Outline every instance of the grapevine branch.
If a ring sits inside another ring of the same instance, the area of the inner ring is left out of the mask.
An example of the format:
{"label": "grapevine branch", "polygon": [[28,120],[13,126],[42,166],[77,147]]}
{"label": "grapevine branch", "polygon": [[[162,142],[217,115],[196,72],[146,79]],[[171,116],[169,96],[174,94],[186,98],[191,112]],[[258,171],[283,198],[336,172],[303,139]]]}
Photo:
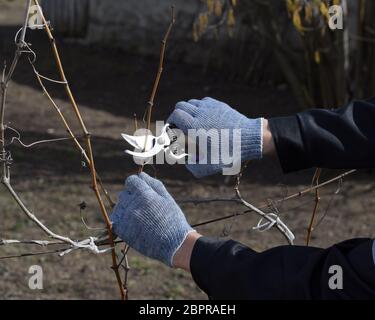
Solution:
{"label": "grapevine branch", "polygon": [[146,108],[147,118],[147,129],[150,130],[151,126],[151,120],[155,97],[158,89],[163,69],[165,54],[167,42],[171,31],[175,22],[174,7],[175,6],[171,6],[171,20],[167,30],[163,38],[161,43],[162,43],[160,50],[159,64],[157,73],[154,82],[152,89],[150,98],[148,102],[148,107]]}
{"label": "grapevine branch", "polygon": [[[158,89],[161,77],[163,70],[165,55],[166,47],[169,36],[175,22],[174,7],[175,6],[171,6],[171,20],[166,32],[161,42],[158,70],[155,78],[150,97],[147,104],[146,110],[143,117],[143,121],[145,121],[145,117],[147,118],[146,123],[147,134],[146,136],[144,148],[146,147],[147,143],[148,136],[148,132],[150,132],[151,126],[152,113],[154,104],[155,97]],[[139,172],[143,172],[143,165],[139,167]],[[135,118],[135,125],[137,128],[137,122]]]}
{"label": "grapevine branch", "polygon": [[[314,229],[314,224],[316,217],[319,205],[320,199],[319,188],[316,188],[315,191],[315,201],[313,211],[310,222],[308,228],[307,234],[306,245],[309,246],[312,235],[312,233]],[[321,170],[319,167],[318,170],[317,168],[313,177],[312,184],[319,184],[319,179],[321,174]]]}
{"label": "grapevine branch", "polygon": [[[275,205],[299,198],[316,191],[317,189],[321,189],[336,182],[340,182],[340,186],[335,192],[336,195],[341,187],[342,180],[347,177],[355,173],[358,170],[350,170],[316,185],[312,185],[308,188],[304,189],[285,197],[273,201]],[[240,203],[241,200],[233,198],[204,198],[200,199],[177,199],[178,204],[191,204],[198,205],[216,202],[233,202]],[[60,245],[65,243],[58,241],[48,242],[41,240],[27,240],[23,241],[13,240],[0,240],[0,245],[8,245],[21,244],[44,246],[42,247]],[[254,212],[251,208],[247,210],[209,220],[199,222],[191,226],[195,228],[202,226],[211,224],[241,216]],[[18,258],[26,256],[53,254],[67,250],[68,248],[59,248],[59,249],[43,252],[27,253],[9,256],[0,257],[0,260],[5,259]],[[102,236],[95,242],[97,246],[104,246],[108,245],[108,240],[106,237]],[[258,204],[257,208],[261,210],[266,210],[269,206],[269,204]],[[326,214],[325,214],[316,225],[316,227],[319,225]],[[116,244],[123,242],[119,238],[115,243]]]}
{"label": "grapevine branch", "polygon": [[[57,253],[64,255],[76,250],[85,248],[97,253],[101,253],[110,250],[112,255],[112,265],[119,287],[121,299],[128,299],[128,289],[127,285],[129,268],[128,258],[129,246],[125,245],[119,260],[114,246],[122,241],[115,241],[110,221],[102,197],[103,192],[111,209],[115,204],[103,184],[95,168],[91,139],[91,135],[88,131],[72,92],[65,74],[54,36],[37,0],[33,0],[38,9],[42,22],[41,26],[45,31],[50,42],[53,54],[58,70],[60,78],[59,80],[49,78],[39,73],[35,65],[37,58],[36,54],[25,41],[26,31],[28,27],[28,20],[30,7],[32,0],[27,0],[25,18],[22,28],[15,35],[16,49],[12,63],[8,71],[5,63],[3,69],[1,81],[0,129],[1,150],[0,158],[2,182],[25,214],[31,220],[53,240],[24,240],[6,239],[0,240],[0,245],[37,245],[42,247],[68,245],[70,246],[44,252],[30,253],[0,257],[2,259],[30,256],[42,254]],[[13,188],[10,182],[10,167],[12,160],[10,152],[6,150],[5,133],[6,128],[14,132],[18,135],[12,138],[10,144],[17,140],[25,148],[44,143],[72,140],[79,151],[90,167],[92,188],[94,192],[102,214],[107,230],[106,234],[98,237],[91,237],[78,241],[74,241],[69,238],[54,233],[39,220],[27,207]],[[37,141],[29,145],[23,143],[19,132],[15,129],[4,125],[7,88],[15,69],[22,54],[26,54],[31,67],[43,92],[54,108],[68,133],[69,137]],[[73,131],[67,119],[44,84],[45,80],[63,86],[80,127],[82,134],[77,136]],[[148,123],[146,127],[150,128],[152,108],[159,84],[163,68],[165,51],[168,38],[175,20],[172,6],[172,18],[162,42],[158,71],[154,83],[148,105],[147,113]],[[123,283],[119,271],[120,267],[125,271]],[[82,145],[78,138],[84,138],[86,146]],[[110,246],[99,251],[98,246]]]}
{"label": "grapevine branch", "polygon": [[47,35],[50,41],[55,61],[57,65],[61,80],[64,84],[63,85],[77,119],[85,136],[87,151],[89,160],[88,163],[91,171],[92,187],[98,202],[108,233],[109,244],[111,248],[112,268],[115,274],[118,283],[121,299],[125,300],[125,294],[118,268],[117,267],[117,261],[114,242],[113,243],[114,236],[112,230],[112,226],[100,193],[97,182],[97,173],[95,167],[90,133],[87,129],[80,112],[66,77],[54,37],[41,9],[38,0],[33,0],[38,9]]}
{"label": "grapevine branch", "polygon": [[[289,244],[293,244],[295,238],[293,234],[285,224],[281,220],[278,216],[273,213],[269,214],[263,212],[262,210],[251,204],[243,198],[240,192],[239,188],[242,176],[244,171],[247,167],[248,163],[246,163],[243,167],[237,177],[237,182],[235,188],[235,190],[237,197],[244,206],[261,216],[261,219],[256,229],[263,230],[268,229],[274,226],[281,232],[288,242]],[[262,225],[261,223],[263,219],[268,221]]]}
{"label": "grapevine branch", "polygon": [[[92,237],[79,241],[74,241],[67,237],[56,234],[41,222],[27,207],[14,189],[11,184],[10,167],[12,160],[10,152],[6,150],[5,141],[5,127],[4,122],[7,92],[8,86],[18,63],[20,56],[24,53],[33,53],[25,41],[26,31],[28,27],[28,20],[31,1],[26,2],[25,16],[19,39],[17,40],[18,32],[16,36],[16,51],[11,65],[8,72],[5,64],[3,70],[1,81],[1,95],[0,118],[1,155],[0,158],[2,171],[1,172],[1,181],[15,201],[28,218],[36,224],[49,237],[70,245],[68,249],[62,251],[61,255],[68,253],[78,248],[85,248],[97,253],[105,252],[107,250],[99,250],[95,243],[98,238]],[[92,179],[92,185],[108,230],[108,240],[112,253],[113,266],[117,265],[111,225],[97,185],[97,179],[92,150],[90,136],[86,128],[64,73],[60,58],[55,41],[37,0],[33,0],[37,7],[43,22],[43,27],[47,34],[50,40],[55,59],[58,67],[61,79],[61,83],[63,84],[86,139],[87,149]],[[114,270],[116,275],[120,290],[121,298],[125,297],[124,291],[118,270]]]}
{"label": "grapevine branch", "polygon": [[[276,204],[283,203],[294,199],[302,197],[326,186],[338,181],[342,181],[344,178],[353,174],[358,171],[354,169],[343,173],[333,178],[316,185],[305,189],[288,196],[278,199],[273,202]],[[242,200],[231,198],[204,198],[202,199],[186,199],[176,200],[180,204],[188,204],[190,203],[196,205],[204,204],[214,202],[238,202]],[[255,211],[250,209],[241,213],[237,213],[219,217],[214,219],[203,221],[193,225],[193,227],[197,227],[202,226],[221,221],[229,219]],[[269,205],[263,203],[256,207],[262,210],[267,208]]]}

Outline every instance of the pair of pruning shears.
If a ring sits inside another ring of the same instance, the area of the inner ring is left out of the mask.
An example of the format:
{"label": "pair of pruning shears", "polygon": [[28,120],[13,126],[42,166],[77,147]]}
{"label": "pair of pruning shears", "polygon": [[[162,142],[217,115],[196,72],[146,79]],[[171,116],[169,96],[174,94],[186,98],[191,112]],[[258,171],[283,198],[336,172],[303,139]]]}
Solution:
{"label": "pair of pruning shears", "polygon": [[134,151],[128,150],[124,151],[135,158],[147,161],[162,151],[169,157],[176,160],[179,160],[189,155],[185,153],[178,154],[182,147],[175,143],[178,138],[178,136],[174,129],[176,129],[167,123],[162,129],[160,136],[154,136],[150,134],[146,135],[132,136],[134,135],[121,134],[124,139],[135,149]]}

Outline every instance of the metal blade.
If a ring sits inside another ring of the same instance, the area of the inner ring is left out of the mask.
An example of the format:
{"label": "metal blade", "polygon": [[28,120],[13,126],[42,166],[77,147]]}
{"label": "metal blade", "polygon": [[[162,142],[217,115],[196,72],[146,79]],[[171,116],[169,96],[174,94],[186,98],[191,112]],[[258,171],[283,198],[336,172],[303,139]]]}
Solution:
{"label": "metal blade", "polygon": [[[122,137],[132,146],[137,149],[141,150],[145,149],[147,151],[151,149],[153,145],[154,136],[148,136],[147,140],[146,141],[146,136],[134,136],[125,134],[121,134]],[[146,146],[144,145],[147,144]]]}

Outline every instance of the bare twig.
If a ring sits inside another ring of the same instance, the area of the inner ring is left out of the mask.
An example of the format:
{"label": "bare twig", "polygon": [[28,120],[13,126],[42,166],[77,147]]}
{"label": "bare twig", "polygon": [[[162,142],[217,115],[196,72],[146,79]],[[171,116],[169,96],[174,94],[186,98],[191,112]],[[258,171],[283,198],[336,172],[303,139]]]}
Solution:
{"label": "bare twig", "polygon": [[18,63],[20,57],[22,53],[22,49],[25,45],[25,35],[27,27],[30,2],[28,0],[25,12],[25,17],[23,26],[21,36],[17,44],[17,49],[8,73],[6,73],[6,66],[4,65],[1,82],[1,99],[0,116],[1,146],[1,150],[0,161],[2,166],[1,177],[1,181],[16,202],[29,219],[33,222],[50,237],[63,242],[69,244],[73,247],[85,248],[100,254],[100,252],[94,243],[93,238],[83,240],[79,242],[74,241],[69,238],[57,234],[52,231],[39,220],[26,206],[13,188],[10,183],[10,167],[11,157],[5,148],[5,127],[4,122],[6,99],[6,95],[9,82],[10,81]]}
{"label": "bare twig", "polygon": [[[96,240],[93,238],[86,239],[79,242],[74,241],[67,237],[63,236],[57,234],[52,231],[35,216],[26,206],[10,184],[10,176],[9,171],[3,178],[3,183],[13,198],[20,207],[27,217],[32,221],[51,238],[70,244],[74,248],[84,248],[92,251],[96,253],[102,253],[96,246],[94,242]],[[8,166],[6,170],[9,170]]]}
{"label": "bare twig", "polygon": [[[276,204],[285,202],[294,199],[299,198],[314,191],[319,188],[322,188],[335,182],[341,180],[346,177],[355,173],[358,170],[353,169],[337,176],[333,178],[319,184],[300,191],[293,194],[274,201]],[[237,213],[225,216],[219,217],[214,219],[203,221],[192,226],[195,227],[206,225],[220,221],[233,218],[239,215],[249,213],[255,211],[251,209],[246,211],[242,213]],[[202,203],[209,203],[211,199],[198,199],[194,200],[192,199],[188,202],[193,203],[198,205]],[[262,204],[257,207],[260,209],[265,209],[268,207],[268,203],[266,204]],[[219,201],[222,199],[216,199],[214,201]],[[223,199],[221,200],[226,201],[229,199]]]}
{"label": "bare twig", "polygon": [[[306,241],[306,245],[309,246],[309,245],[314,228],[314,224],[320,200],[319,188],[315,188],[315,198],[313,211],[308,228]],[[319,185],[319,179],[321,174],[321,170],[319,167],[315,172],[312,182],[312,185]]]}
{"label": "bare twig", "polygon": [[188,204],[190,203],[196,205],[208,203],[221,202],[229,202],[242,203],[242,201],[240,199],[236,198],[203,198],[199,199],[176,199],[176,202],[179,204]]}
{"label": "bare twig", "polygon": [[66,249],[56,249],[58,250],[45,251],[33,252],[29,252],[18,254],[11,255],[5,256],[0,256],[0,260],[6,260],[11,259],[28,257],[32,256],[49,255],[59,253],[64,251]]}
{"label": "bare twig", "polygon": [[[357,170],[350,170],[317,185],[313,185],[309,187],[293,194],[274,201],[275,204],[281,203],[302,197],[305,195],[310,194],[317,189],[320,189],[335,182],[339,181],[340,185],[335,192],[335,195],[338,194],[341,188],[343,178],[355,173]],[[17,244],[28,244],[30,245],[34,244],[48,246],[63,244],[63,242],[55,241],[46,242],[45,240],[4,240],[3,244],[0,240],[0,245],[10,244],[8,245]],[[210,224],[245,215],[255,211],[249,209],[242,212],[238,212],[228,215],[209,220],[203,221],[192,225],[194,228]],[[0,259],[8,259],[39,255],[54,254],[63,252],[69,249],[65,247],[45,252],[26,253],[24,254],[0,257]],[[205,203],[210,203],[210,197],[205,199],[195,199],[187,200],[187,203],[192,203],[197,205]],[[108,246],[108,238],[101,235],[95,243],[98,246]],[[268,203],[257,206],[260,209],[266,209],[270,206]],[[227,201],[232,199],[222,198],[224,199],[215,198],[214,201]],[[120,239],[113,242],[117,244],[124,242]],[[300,203],[299,205],[289,210],[298,209],[301,205]],[[308,202],[312,201],[316,201],[313,199]],[[306,201],[303,205],[307,204]],[[320,221],[316,224],[319,225]]]}
{"label": "bare twig", "polygon": [[288,243],[292,245],[295,237],[288,227],[283,223],[279,217],[273,214],[269,214],[265,213],[260,209],[251,204],[243,198],[240,192],[239,188],[241,180],[243,173],[246,168],[248,163],[245,163],[243,167],[237,177],[237,182],[235,187],[235,191],[238,198],[242,203],[246,207],[260,215],[262,219],[261,220],[256,228],[257,229],[261,229],[261,222],[263,219],[267,220],[267,223],[263,225],[268,229],[274,226],[282,233],[288,242]]}
{"label": "bare twig", "polygon": [[[74,143],[84,158],[86,162],[90,165],[90,160],[86,152],[86,151],[78,140],[78,136],[74,134],[66,118],[59,107],[46,88],[39,73],[36,69],[34,63],[29,58],[29,62],[43,91],[44,95],[48,98],[55,110],[58,114],[63,124]],[[108,203],[111,208],[113,208],[115,204],[111,197],[109,193],[104,186],[102,181],[98,173],[96,173],[96,178],[98,182],[101,189],[105,195]],[[86,136],[85,132],[83,136]],[[66,83],[65,81],[61,83]]]}
{"label": "bare twig", "polygon": [[[146,122],[146,128],[148,133],[151,128],[151,120],[154,103],[155,98],[159,85],[161,77],[163,70],[164,60],[167,42],[171,31],[175,22],[174,7],[175,6],[171,6],[171,20],[166,32],[162,40],[161,45],[160,52],[158,70],[154,82],[146,111],[144,115],[143,120],[145,120],[145,115],[147,119]],[[143,165],[139,167],[139,172],[143,172]],[[145,148],[147,144],[148,135],[147,134],[145,141]]]}
{"label": "bare twig", "polygon": [[61,80],[64,84],[63,85],[72,107],[82,131],[85,136],[88,156],[89,160],[88,162],[91,172],[92,184],[92,188],[97,199],[100,210],[107,228],[109,238],[109,242],[112,249],[111,251],[112,261],[112,268],[115,274],[118,283],[121,299],[124,300],[125,296],[121,278],[117,266],[117,260],[115,252],[115,246],[113,241],[114,237],[112,230],[112,226],[100,193],[97,183],[97,173],[95,167],[90,133],[87,129],[82,117],[75,99],[72,92],[64,71],[58,49],[57,48],[55,39],[40,7],[38,0],[34,0],[35,5],[37,5],[46,33],[50,41],[55,60],[60,76]]}
{"label": "bare twig", "polygon": [[6,239],[1,239],[0,241],[0,245],[9,245],[24,244],[28,244],[42,246],[42,247],[54,245],[60,245],[65,243],[66,242],[58,241],[38,240],[26,240]]}
{"label": "bare twig", "polygon": [[[21,36],[17,44],[17,49],[11,65],[7,74],[5,66],[3,71],[1,83],[0,129],[1,133],[1,150],[2,178],[2,182],[25,214],[32,221],[50,237],[66,243],[70,244],[71,248],[61,254],[69,252],[76,248],[86,248],[96,252],[100,253],[95,244],[95,239],[91,237],[79,242],[74,241],[69,238],[54,233],[47,227],[26,207],[21,199],[10,184],[10,158],[5,149],[5,132],[4,120],[6,97],[7,87],[17,65],[19,58],[23,52],[32,52],[24,41],[28,22],[28,14],[31,1],[27,2],[24,24],[23,24]],[[111,244],[113,266],[116,266],[116,259],[111,226],[107,213],[97,186],[97,180],[90,137],[82,118],[65,76],[57,48],[54,39],[37,0],[33,2],[38,6],[40,14],[42,18],[44,27],[51,42],[52,48],[61,78],[61,83],[64,83],[64,86],[80,125],[85,136],[89,155],[88,155],[92,178],[93,189],[95,193],[108,230],[109,243]],[[115,271],[116,277],[119,283],[121,298],[125,297],[120,276],[117,269]],[[26,46],[30,51],[22,50]],[[38,73],[38,81],[42,80]],[[73,138],[77,141],[74,135]]]}
{"label": "bare twig", "polygon": [[[100,240],[101,245],[109,245],[112,255],[112,269],[114,270],[119,287],[122,300],[128,296],[127,282],[129,266],[127,255],[129,249],[128,245],[124,248],[122,261],[118,265],[115,249],[114,235],[112,233],[112,227],[105,207],[101,197],[101,190],[107,199],[111,208],[115,205],[109,194],[103,185],[101,180],[96,172],[91,141],[91,135],[87,129],[64,72],[60,56],[52,33],[48,23],[42,11],[38,0],[33,0],[38,9],[42,21],[42,25],[50,41],[53,54],[60,77],[59,81],[39,74],[34,64],[37,58],[36,54],[25,41],[26,32],[28,25],[28,20],[31,0],[28,0],[25,12],[25,18],[23,26],[17,33],[15,38],[17,47],[12,63],[7,73],[5,64],[1,83],[0,127],[1,151],[0,157],[2,168],[2,182],[26,215],[31,220],[51,238],[55,239],[54,241],[46,240],[3,240],[0,245],[21,244],[39,245],[41,246],[60,245],[66,243],[70,245],[67,248],[59,249],[53,252],[58,252],[62,255],[81,248],[97,249],[96,244]],[[35,75],[45,95],[49,100],[59,116],[70,136],[69,138],[59,138],[39,141],[30,145],[26,145],[21,141],[20,136],[13,138],[12,141],[17,140],[23,145],[27,147],[42,143],[71,139],[74,143],[90,167],[92,182],[92,187],[98,202],[107,230],[108,236],[105,242],[101,239],[91,237],[80,241],[74,241],[67,237],[55,234],[38,219],[26,206],[10,184],[10,169],[11,155],[5,148],[5,130],[4,121],[7,87],[8,83],[11,79],[20,57],[24,53],[31,55],[28,59]],[[53,82],[63,86],[68,97],[73,110],[82,131],[86,144],[85,149],[81,144],[61,110],[52,97],[44,85],[43,81]],[[175,20],[173,6],[171,11],[172,17],[171,22],[162,41],[158,71],[154,83],[147,109],[147,127],[150,129],[152,109],[162,73],[166,46],[168,38]],[[123,284],[119,273],[119,266],[125,268],[125,281]],[[22,254],[19,256],[28,256],[28,254]]]}
{"label": "bare twig", "polygon": [[126,299],[129,299],[128,293],[129,295],[128,284],[128,277],[130,269],[128,258],[128,253],[130,249],[131,248],[127,245],[126,244],[123,250],[122,249],[123,258],[122,263],[122,267],[124,270],[124,280],[123,285],[125,292]]}
{"label": "bare twig", "polygon": [[175,22],[174,10],[174,6],[171,6],[171,20],[166,32],[161,42],[162,44],[160,49],[159,64],[157,73],[154,82],[151,93],[151,95],[148,102],[148,106],[146,110],[147,118],[147,129],[149,129],[150,131],[151,125],[151,121],[152,111],[154,104],[154,100],[159,86],[160,80],[163,70],[164,60],[167,42],[171,31]]}

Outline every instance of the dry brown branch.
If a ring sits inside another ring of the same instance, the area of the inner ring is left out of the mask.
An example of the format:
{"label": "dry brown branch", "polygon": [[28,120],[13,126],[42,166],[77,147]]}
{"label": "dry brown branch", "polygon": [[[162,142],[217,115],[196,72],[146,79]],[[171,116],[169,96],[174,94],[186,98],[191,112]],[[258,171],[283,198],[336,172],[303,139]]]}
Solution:
{"label": "dry brown branch", "polygon": [[128,277],[130,269],[128,258],[128,253],[130,249],[131,248],[127,245],[125,245],[121,252],[122,252],[123,256],[122,263],[122,267],[124,270],[124,280],[123,285],[125,292],[125,296],[127,300],[129,298],[128,281]]}
{"label": "dry brown branch", "polygon": [[208,203],[221,202],[228,202],[243,203],[237,198],[208,198],[194,199],[190,199],[186,198],[188,199],[176,199],[176,202],[179,204],[188,204],[190,203],[196,205]]}
{"label": "dry brown branch", "polygon": [[[71,247],[65,252],[78,248],[87,248],[95,251],[97,248],[92,237],[78,242],[74,241],[67,237],[61,236],[53,232],[40,221],[24,204],[21,199],[10,184],[10,165],[11,157],[5,149],[5,130],[4,121],[6,98],[8,84],[15,70],[20,57],[23,52],[25,47],[28,47],[24,40],[27,28],[29,8],[31,1],[27,1],[25,18],[20,39],[18,40],[16,52],[8,73],[6,73],[6,67],[4,66],[1,83],[1,92],[2,96],[1,101],[0,119],[1,143],[2,182],[22,210],[27,216],[32,221],[50,237],[71,245]],[[111,230],[111,225],[99,192],[97,185],[97,180],[92,151],[90,136],[85,126],[66,79],[54,39],[45,19],[40,9],[40,14],[43,21],[44,27],[51,42],[54,55],[61,77],[61,83],[63,83],[78,120],[85,135],[89,156],[89,164],[91,169],[93,189],[95,193],[105,221],[108,229],[108,239],[111,245],[113,262],[115,266],[116,258],[114,252],[113,236]],[[118,281],[122,298],[124,297],[121,279],[117,269],[116,277]],[[38,1],[34,0],[35,4],[39,7]],[[41,81],[41,76],[37,79]]]}
{"label": "dry brown branch", "polygon": [[[335,182],[340,181],[340,186],[335,192],[336,195],[341,188],[342,180],[346,177],[355,173],[358,170],[351,170],[316,185],[314,185],[293,194],[273,201],[275,205],[294,199],[300,198],[318,189],[320,189]],[[213,219],[199,222],[191,226],[194,228],[230,219],[250,213],[255,211],[249,209],[242,212],[231,214]],[[42,255],[53,254],[63,252],[70,249],[66,247],[54,250],[30,253],[26,253],[15,255],[0,257],[0,260]],[[217,201],[232,201],[232,198],[206,198],[202,199],[190,199],[182,201],[184,204],[191,203],[195,205],[205,204]],[[19,243],[9,243],[9,245],[18,244],[41,245],[39,242],[45,242],[44,240],[26,240]],[[108,240],[102,236],[95,242],[97,246],[108,246]],[[263,203],[258,206],[259,209],[266,209],[269,207],[269,203]],[[46,243],[45,246],[52,246],[62,244],[61,242],[53,242],[49,243]],[[118,244],[124,242],[121,240],[116,240],[114,244]],[[299,205],[290,210],[298,209],[301,205],[300,203]],[[6,245],[6,239],[4,244],[0,240],[0,245]],[[324,215],[317,224],[318,225],[324,217]],[[235,198],[236,203],[240,201]],[[307,202],[316,201],[314,199]],[[308,203],[306,203],[301,204],[304,205]],[[176,201],[180,203],[182,202]]]}
{"label": "dry brown branch", "polygon": [[175,22],[174,7],[175,6],[171,6],[171,20],[166,32],[161,42],[160,54],[159,59],[159,64],[157,73],[154,82],[151,93],[146,110],[147,118],[147,129],[150,130],[151,126],[152,109],[153,109],[154,104],[154,100],[159,86],[160,80],[163,70],[164,61],[167,42],[171,31]]}
{"label": "dry brown branch", "polygon": [[[1,258],[10,258],[52,253],[65,254],[77,249],[86,248],[99,251],[95,245],[108,246],[112,254],[112,266],[119,286],[121,298],[124,299],[128,297],[128,290],[127,285],[129,266],[127,254],[129,250],[128,245],[123,249],[121,260],[118,264],[114,245],[120,241],[115,242],[111,224],[104,204],[101,197],[101,192],[103,192],[111,208],[115,205],[108,192],[104,187],[102,181],[96,172],[90,134],[83,119],[65,74],[59,53],[53,34],[37,0],[33,0],[39,11],[43,26],[49,40],[60,77],[59,80],[51,79],[40,74],[35,68],[36,54],[25,41],[26,32],[28,25],[28,19],[31,0],[27,1],[24,24],[17,34],[16,39],[20,35],[13,61],[7,73],[6,64],[3,70],[1,82],[0,126],[1,151],[0,158],[2,169],[2,182],[26,215],[53,240],[1,240],[0,245],[30,245],[49,246],[69,244],[69,247],[59,248],[53,251],[20,254]],[[92,188],[97,199],[107,230],[107,236],[103,241],[103,238],[91,237],[77,242],[65,237],[55,234],[42,223],[38,219],[26,206],[10,184],[10,171],[11,155],[5,148],[5,130],[4,121],[7,87],[22,53],[30,54],[28,59],[39,84],[48,99],[58,114],[70,137],[66,138],[54,139],[59,141],[71,139],[90,168]],[[63,85],[70,103],[83,134],[78,136],[73,131],[65,116],[45,86],[44,80]],[[152,109],[162,73],[166,46],[168,38],[175,20],[172,6],[172,18],[166,33],[162,41],[158,71],[156,76],[148,105],[147,113],[148,123],[147,127],[150,128]],[[123,284],[119,272],[120,267],[125,270],[125,279]],[[85,140],[85,148],[77,138],[82,136]],[[135,119],[136,130],[138,124]]]}
{"label": "dry brown branch", "polygon": [[[276,205],[282,203],[298,198],[299,198],[316,190],[324,187],[338,181],[342,181],[346,177],[355,173],[358,170],[351,170],[316,185],[313,185],[308,188],[304,189],[293,194],[273,201]],[[203,198],[201,199],[192,199],[176,200],[180,204],[186,204],[190,203],[196,205],[205,204],[213,202],[226,202],[226,201],[239,203],[241,201],[239,199],[229,198]],[[192,227],[197,227],[206,225],[222,221],[253,212],[253,210],[246,210],[246,211],[235,213],[209,220],[200,222],[192,225]],[[258,206],[259,209],[267,209],[270,205],[267,203],[263,203]],[[99,246],[108,244],[106,240],[103,240],[96,243]],[[341,182],[339,188],[335,193],[336,195],[341,187]],[[118,240],[114,243],[119,243],[123,241]]]}
{"label": "dry brown branch", "polygon": [[5,256],[1,256],[0,259],[1,260],[13,259],[22,258],[33,256],[37,256],[46,255],[56,254],[62,252],[66,250],[66,247],[65,249],[61,249],[48,251],[30,252],[29,252],[18,254],[9,255]]}
{"label": "dry brown branch", "polygon": [[5,127],[4,122],[6,102],[7,92],[7,88],[15,70],[21,55],[24,51],[24,49],[27,45],[24,40],[27,27],[30,1],[28,1],[25,11],[25,17],[23,25],[21,29],[21,36],[16,45],[16,52],[8,72],[6,72],[6,64],[4,64],[0,86],[1,92],[0,120],[1,152],[0,156],[1,168],[1,181],[15,201],[30,220],[34,223],[45,233],[51,238],[58,240],[64,243],[70,244],[72,248],[85,248],[93,251],[99,253],[98,249],[94,243],[95,239],[93,238],[86,239],[78,242],[74,241],[67,237],[56,234],[46,226],[28,209],[19,196],[13,188],[10,182],[11,177],[10,174],[10,165],[12,161],[11,155],[5,148]]}
{"label": "dry brown branch", "polygon": [[[121,299],[125,300],[125,294],[118,268],[114,242],[114,236],[112,232],[112,226],[100,193],[97,182],[97,172],[96,172],[92,146],[90,133],[87,129],[80,112],[77,104],[65,75],[58,49],[57,50],[56,42],[47,21],[44,16],[43,12],[39,8],[39,13],[41,17],[45,30],[50,42],[55,60],[60,76],[60,80],[64,83],[63,85],[77,119],[82,131],[85,136],[87,152],[89,160],[88,163],[91,171],[92,187],[98,202],[108,233],[109,241],[111,248],[112,264],[112,268],[115,274],[118,283]],[[35,5],[40,8],[39,2],[38,0],[34,0]]]}
{"label": "dry brown branch", "polygon": [[[171,31],[175,22],[174,7],[175,6],[171,6],[171,20],[166,32],[161,42],[158,70],[155,78],[151,93],[149,100],[147,104],[146,111],[144,114],[143,120],[145,120],[146,115],[146,128],[148,133],[151,128],[151,120],[155,97],[158,89],[163,69],[165,54],[167,42]],[[143,165],[139,167],[139,172],[143,172]],[[145,141],[145,147],[147,144],[147,140],[148,136],[147,134]]]}
{"label": "dry brown branch", "polygon": [[[281,203],[298,198],[299,198],[316,190],[316,189],[320,189],[337,181],[342,180],[346,177],[355,173],[358,170],[353,169],[337,176],[333,178],[319,184],[305,189],[288,196],[275,200],[274,203],[277,204]],[[239,215],[241,215],[249,213],[254,211],[250,209],[242,213],[237,213],[224,216],[209,220],[203,221],[193,225],[195,227],[206,225],[224,220],[233,218]],[[197,205],[210,202],[209,198],[204,199],[191,199],[183,203],[191,203]],[[262,209],[266,209],[269,205],[268,203],[264,204],[264,203],[256,207]],[[215,198],[214,201],[233,201],[230,199],[223,199]]]}
{"label": "dry brown branch", "polygon": [[[313,211],[308,228],[306,241],[306,245],[309,246],[309,245],[314,228],[314,224],[320,200],[319,188],[315,188],[315,198]],[[319,180],[321,173],[322,170],[319,168],[317,168],[313,177],[312,184],[313,185],[319,185]]]}
{"label": "dry brown branch", "polygon": [[[51,103],[55,110],[58,114],[63,124],[74,143],[84,158],[86,162],[90,165],[90,160],[85,150],[77,138],[79,138],[73,132],[66,118],[57,104],[48,91],[44,85],[42,76],[40,74],[36,69],[34,64],[32,60],[28,59],[31,66],[36,77],[38,82],[42,89],[44,94],[48,99]],[[106,188],[105,188],[99,175],[96,172],[96,177],[98,182],[101,189],[105,195],[108,203],[111,208],[113,208],[115,204]],[[85,137],[85,132],[83,137]],[[61,82],[62,84],[65,82]]]}

